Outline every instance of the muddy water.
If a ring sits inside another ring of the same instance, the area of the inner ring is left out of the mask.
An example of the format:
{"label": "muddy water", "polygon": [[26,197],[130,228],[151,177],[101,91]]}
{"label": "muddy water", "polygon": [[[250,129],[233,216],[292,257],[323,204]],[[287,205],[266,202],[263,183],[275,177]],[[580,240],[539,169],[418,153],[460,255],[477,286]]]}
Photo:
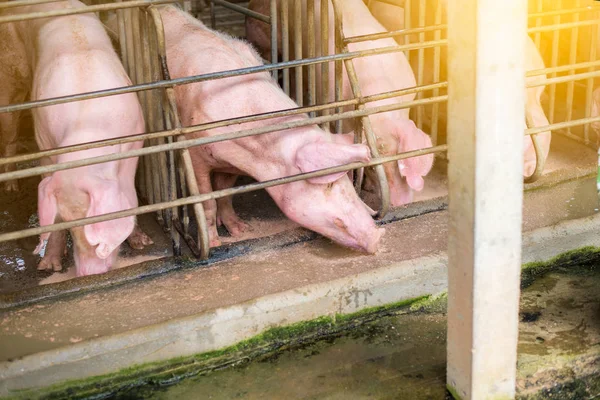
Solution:
{"label": "muddy water", "polygon": [[[410,314],[381,318],[344,334],[275,355],[270,358],[188,379],[170,387],[158,389],[150,387],[116,395],[118,399],[190,400],[195,399],[284,399],[288,398],[317,399],[441,399],[445,397],[446,318],[443,314]],[[519,352],[519,390],[525,387],[530,373],[540,371],[563,357],[569,357],[588,352],[600,352],[600,290],[600,268],[579,268],[551,273],[537,280],[522,292],[521,300]]]}

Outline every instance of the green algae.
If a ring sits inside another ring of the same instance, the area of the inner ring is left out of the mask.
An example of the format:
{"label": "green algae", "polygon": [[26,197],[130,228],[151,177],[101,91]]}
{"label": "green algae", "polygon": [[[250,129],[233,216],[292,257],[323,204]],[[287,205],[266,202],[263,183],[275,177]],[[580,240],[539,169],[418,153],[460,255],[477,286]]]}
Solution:
{"label": "green algae", "polygon": [[279,327],[273,327],[253,337],[226,348],[190,356],[133,366],[115,373],[62,383],[45,388],[20,391],[7,398],[16,400],[27,399],[95,399],[106,398],[117,392],[143,386],[162,386],[172,384],[189,377],[206,374],[212,371],[271,356],[277,352],[314,342],[325,337],[337,334],[381,317],[409,311],[409,306],[416,301],[424,301],[428,295],[387,305],[368,308],[349,314],[337,314],[333,317],[325,316],[312,320]]}
{"label": "green algae", "polygon": [[439,293],[429,296],[417,301],[413,302],[410,306],[410,311],[414,312],[437,313],[446,313],[447,309],[447,291],[443,291]]}

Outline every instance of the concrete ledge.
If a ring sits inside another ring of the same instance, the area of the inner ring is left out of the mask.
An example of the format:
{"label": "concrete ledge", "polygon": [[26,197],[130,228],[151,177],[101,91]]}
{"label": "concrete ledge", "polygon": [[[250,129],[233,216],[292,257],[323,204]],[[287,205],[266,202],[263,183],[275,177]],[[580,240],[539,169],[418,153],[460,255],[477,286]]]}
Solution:
{"label": "concrete ledge", "polygon": [[[43,387],[64,381],[111,373],[133,365],[191,355],[224,348],[256,335],[271,327],[288,325],[326,315],[346,314],[367,308],[401,301],[444,291],[447,284],[445,251],[434,254],[322,283],[314,284],[257,298],[240,304],[219,308],[188,317],[172,320],[159,324],[87,341],[27,356],[20,359],[0,364],[0,395],[7,395],[16,390]],[[590,217],[568,221],[526,233],[524,238],[523,258],[524,262],[548,260],[567,250],[588,246],[599,247],[600,213]]]}

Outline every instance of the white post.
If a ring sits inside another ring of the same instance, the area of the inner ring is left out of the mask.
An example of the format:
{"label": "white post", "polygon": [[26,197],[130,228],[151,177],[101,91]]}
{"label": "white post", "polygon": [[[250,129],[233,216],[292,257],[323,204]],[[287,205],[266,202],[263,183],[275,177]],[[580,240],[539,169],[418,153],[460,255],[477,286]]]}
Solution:
{"label": "white post", "polygon": [[522,191],[525,76],[524,63],[527,20],[527,2],[522,0],[448,0],[448,53],[449,99],[448,103],[449,209],[449,293],[448,308],[447,385],[454,397],[462,399],[509,399],[515,397],[516,356],[518,335],[518,312],[521,257]]}

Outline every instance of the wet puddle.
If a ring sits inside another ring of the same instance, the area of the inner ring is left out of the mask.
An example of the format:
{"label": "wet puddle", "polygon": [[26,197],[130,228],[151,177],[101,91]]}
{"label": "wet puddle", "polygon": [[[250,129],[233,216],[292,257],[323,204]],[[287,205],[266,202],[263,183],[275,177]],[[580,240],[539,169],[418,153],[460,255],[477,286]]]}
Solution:
{"label": "wet puddle", "polygon": [[[446,355],[446,319],[444,314],[428,314],[416,313],[384,317],[356,328],[351,331],[291,350],[285,351],[265,359],[187,379],[172,386],[159,388],[149,386],[116,395],[115,399],[154,399],[159,400],[182,399],[281,399],[290,398],[313,399],[442,399],[446,397],[445,381]],[[535,359],[537,368],[550,366],[540,362],[542,355],[570,356],[600,349],[600,272],[600,268],[577,268],[573,270],[552,272],[537,280],[522,292],[520,318],[519,369],[521,375],[527,373],[528,363]]]}

